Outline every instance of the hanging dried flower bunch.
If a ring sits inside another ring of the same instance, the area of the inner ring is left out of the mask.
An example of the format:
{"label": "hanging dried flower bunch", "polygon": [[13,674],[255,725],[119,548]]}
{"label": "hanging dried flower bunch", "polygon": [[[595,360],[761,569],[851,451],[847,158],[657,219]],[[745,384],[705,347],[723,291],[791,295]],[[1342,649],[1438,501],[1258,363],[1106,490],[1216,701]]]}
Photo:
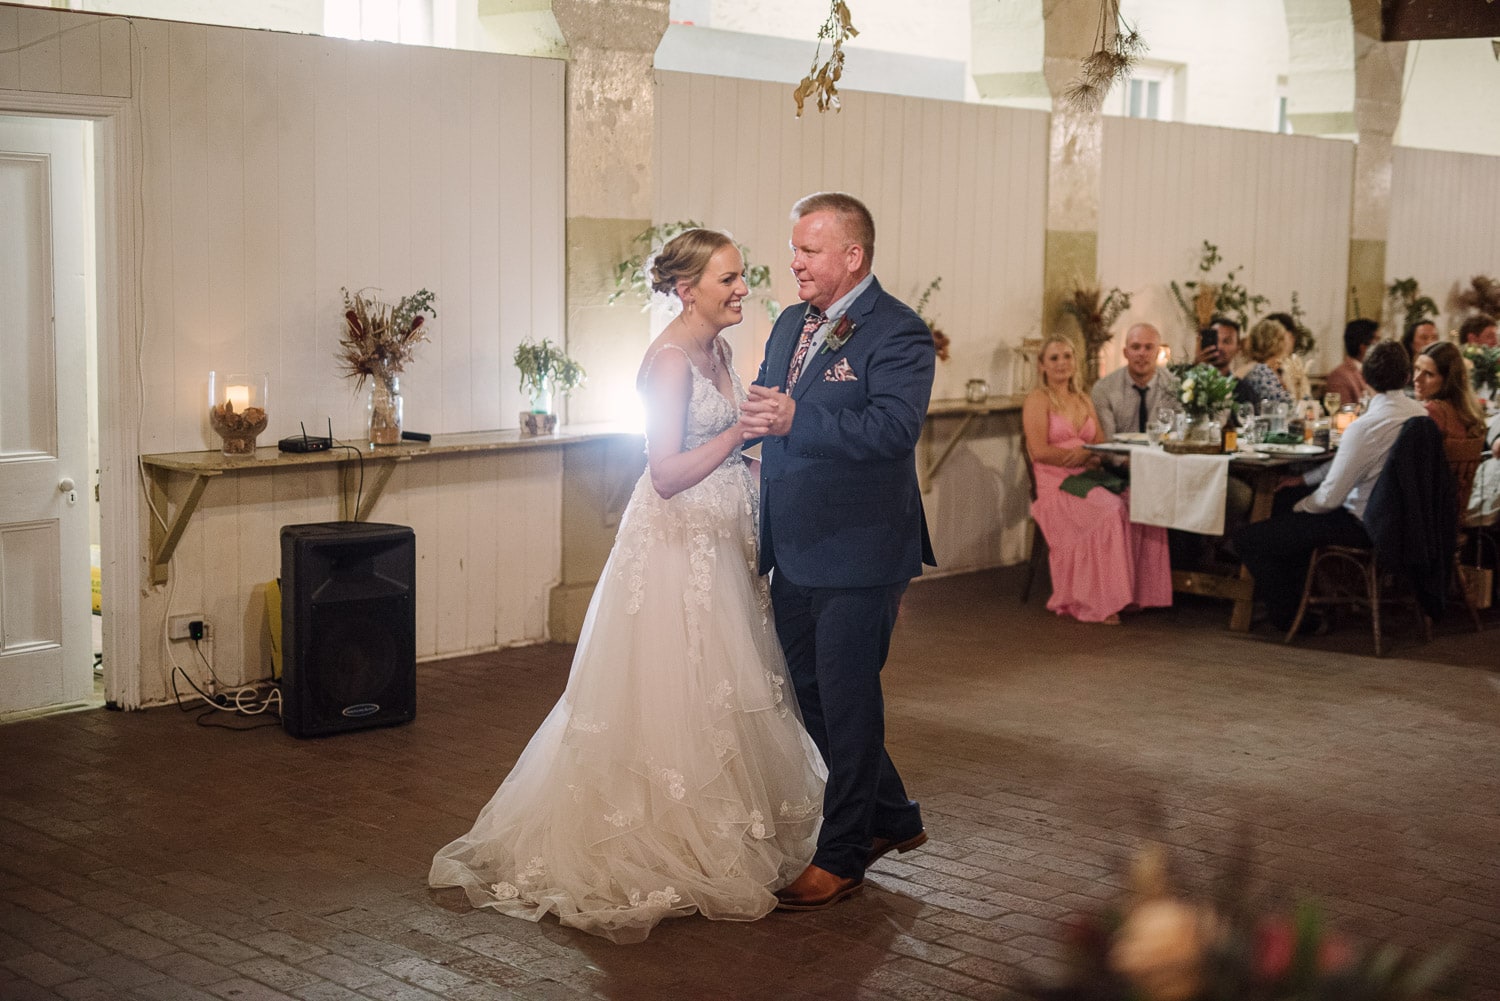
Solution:
{"label": "hanging dried flower bunch", "polygon": [[[805,101],[815,96],[817,111],[823,112],[831,108],[837,112],[841,108],[836,84],[841,77],[844,61],[843,43],[859,34],[853,26],[850,11],[844,0],[832,0],[828,16],[818,33],[818,44],[809,74],[801,80],[793,95],[796,106],[796,117],[801,118]],[[824,39],[831,40],[831,49],[827,59],[819,62]]]}
{"label": "hanging dried flower bunch", "polygon": [[1126,22],[1121,14],[1118,0],[1100,0],[1098,22],[1093,50],[1082,62],[1080,76],[1074,80],[1065,95],[1066,102],[1078,111],[1097,112],[1112,86],[1127,77],[1136,60],[1148,50],[1144,40],[1135,27]]}

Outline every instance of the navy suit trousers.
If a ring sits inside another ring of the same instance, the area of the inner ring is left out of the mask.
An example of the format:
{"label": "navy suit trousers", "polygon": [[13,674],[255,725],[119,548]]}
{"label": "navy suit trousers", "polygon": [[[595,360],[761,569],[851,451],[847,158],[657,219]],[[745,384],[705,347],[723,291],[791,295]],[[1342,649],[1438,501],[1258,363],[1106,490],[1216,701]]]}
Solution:
{"label": "navy suit trousers", "polygon": [[862,878],[873,836],[905,841],[923,829],[918,804],[908,799],[903,783],[884,747],[884,713],[880,677],[906,582],[886,586],[851,589],[806,587],[787,581],[778,570],[772,576],[771,591],[777,629],[807,729],[830,771],[824,799],[824,816],[813,864],[843,878]]}

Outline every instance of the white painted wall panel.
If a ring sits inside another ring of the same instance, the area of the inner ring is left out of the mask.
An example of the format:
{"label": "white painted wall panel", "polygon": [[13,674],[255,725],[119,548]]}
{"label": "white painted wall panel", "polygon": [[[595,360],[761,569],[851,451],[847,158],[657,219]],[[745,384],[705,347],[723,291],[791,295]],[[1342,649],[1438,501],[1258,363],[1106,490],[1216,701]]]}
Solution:
{"label": "white painted wall panel", "polygon": [[[1132,310],[1117,323],[1118,331],[1141,319],[1158,325],[1178,359],[1190,347],[1192,334],[1171,296],[1168,281],[1193,279],[1204,239],[1217,245],[1224,260],[1209,276],[1221,279],[1227,268],[1237,268],[1237,281],[1271,300],[1266,311],[1287,310],[1295,290],[1319,347],[1309,368],[1320,372],[1340,361],[1347,283],[1354,146],[1348,142],[1106,117],[1099,236],[1099,275],[1105,287],[1117,286],[1135,295]],[[1118,340],[1105,348],[1104,370],[1121,365]]]}
{"label": "white painted wall panel", "polygon": [[1476,275],[1500,276],[1500,178],[1500,158],[1397,147],[1393,154],[1392,209],[1386,259],[1386,281],[1416,276],[1424,293],[1434,298],[1442,311],[1443,330],[1455,328],[1460,317],[1454,297]]}
{"label": "white painted wall panel", "polygon": [[[514,426],[521,403],[510,356],[522,336],[561,336],[564,283],[563,65],[541,60],[138,19],[125,22],[57,11],[2,8],[0,26],[0,54],[0,87],[54,93],[133,93],[132,122],[140,129],[141,261],[136,275],[143,301],[141,453],[218,448],[205,416],[207,371],[270,373],[270,424],[260,444],[330,419],[338,438],[364,437],[364,401],[334,361],[343,308],[340,287],[375,287],[390,301],[424,286],[438,294],[435,332],[403,376],[408,426],[434,433]],[[396,472],[373,518],[412,525],[418,538],[418,656],[431,657],[544,638],[547,594],[559,576],[561,459],[554,449],[535,454],[418,461]],[[338,517],[338,479],[333,469],[221,476],[211,484],[175,555],[170,589],[147,594],[142,611],[143,700],[169,697],[172,656],[196,677],[205,673],[180,643],[169,652],[159,624],[169,612],[203,612],[213,625],[208,652],[222,681],[233,684],[265,675],[264,584],[279,573],[279,526]]]}

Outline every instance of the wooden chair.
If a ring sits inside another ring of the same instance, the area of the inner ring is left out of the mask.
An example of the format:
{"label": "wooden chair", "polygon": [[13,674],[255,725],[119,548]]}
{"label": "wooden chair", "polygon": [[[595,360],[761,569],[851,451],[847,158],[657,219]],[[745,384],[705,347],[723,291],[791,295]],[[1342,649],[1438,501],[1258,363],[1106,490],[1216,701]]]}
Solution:
{"label": "wooden chair", "polygon": [[[1409,589],[1399,586],[1393,573],[1383,570],[1378,564],[1374,548],[1328,545],[1316,548],[1310,558],[1302,595],[1297,612],[1282,642],[1289,643],[1295,638],[1309,607],[1350,607],[1367,610],[1370,615],[1375,656],[1383,656],[1384,648],[1381,613],[1383,607],[1399,604],[1413,607],[1422,621],[1425,642],[1432,640],[1432,622]],[[1455,514],[1460,519],[1468,498],[1466,492]],[[1457,472],[1452,455],[1447,457],[1450,471]],[[1477,461],[1469,469],[1468,478],[1471,485]],[[1480,622],[1475,611],[1470,607],[1477,628]],[[1458,551],[1455,547],[1454,562],[1456,575]],[[1320,589],[1317,585],[1321,578],[1324,586]]]}
{"label": "wooden chair", "polygon": [[[1034,518],[1030,514],[1030,504],[1028,505],[1029,541],[1029,554],[1028,563],[1019,599],[1023,604],[1028,602],[1033,583],[1039,571],[1046,573],[1050,573],[1048,564],[1049,552],[1044,536]],[[1037,486],[1034,466],[1022,435],[1023,458],[1028,476],[1029,494],[1029,502],[1034,502],[1037,497]]]}
{"label": "wooden chair", "polygon": [[1483,629],[1478,610],[1473,603],[1468,589],[1465,585],[1462,569],[1461,556],[1466,540],[1465,531],[1475,529],[1468,524],[1467,513],[1469,500],[1478,468],[1486,453],[1482,437],[1456,441],[1451,439],[1445,440],[1445,452],[1450,468],[1453,472],[1457,489],[1459,537],[1453,558],[1453,585],[1460,594],[1477,632]]}

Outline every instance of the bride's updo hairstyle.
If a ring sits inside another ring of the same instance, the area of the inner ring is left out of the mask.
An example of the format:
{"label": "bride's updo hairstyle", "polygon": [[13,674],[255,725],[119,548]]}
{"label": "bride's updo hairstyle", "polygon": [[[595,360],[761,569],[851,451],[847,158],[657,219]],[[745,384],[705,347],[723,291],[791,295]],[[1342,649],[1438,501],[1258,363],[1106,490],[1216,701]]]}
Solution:
{"label": "bride's updo hairstyle", "polygon": [[733,242],[728,235],[720,231],[702,228],[693,228],[685,231],[668,241],[653,259],[649,267],[651,287],[654,292],[676,295],[679,282],[696,283],[704,273],[714,253]]}

